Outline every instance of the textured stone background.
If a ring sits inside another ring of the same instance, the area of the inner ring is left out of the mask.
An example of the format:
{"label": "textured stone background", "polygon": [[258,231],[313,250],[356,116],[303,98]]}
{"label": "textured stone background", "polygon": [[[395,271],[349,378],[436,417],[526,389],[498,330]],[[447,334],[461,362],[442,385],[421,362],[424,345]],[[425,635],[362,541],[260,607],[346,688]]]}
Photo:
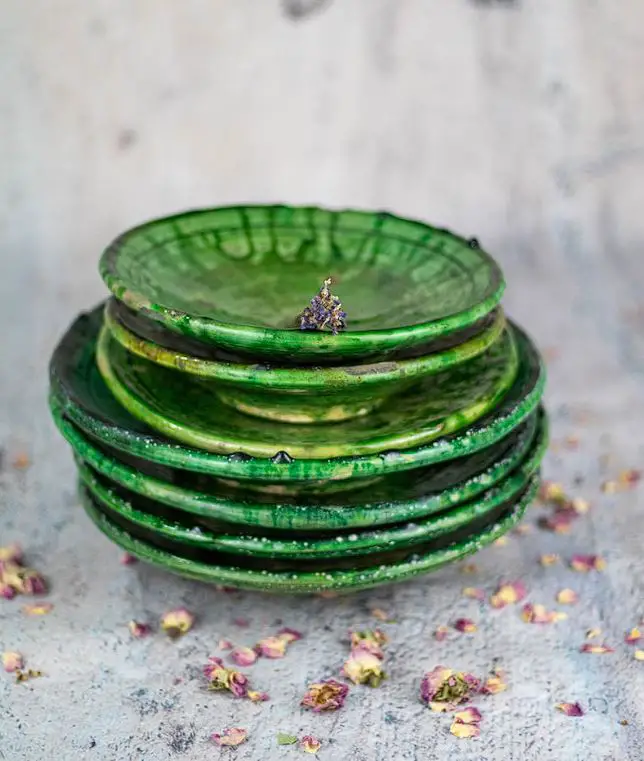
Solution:
{"label": "textured stone background", "polygon": [[[644,224],[643,203],[644,12],[636,0],[384,0],[286,1],[217,0],[3,0],[0,16],[0,295],[0,441],[7,455],[0,479],[0,540],[22,540],[31,560],[51,579],[54,611],[45,618],[26,618],[18,601],[0,604],[0,650],[17,648],[48,676],[21,686],[0,678],[0,757],[3,761],[208,759],[235,755],[240,760],[298,757],[299,748],[276,748],[275,732],[313,733],[322,739],[324,761],[399,759],[640,761],[643,755],[644,667],[621,640],[644,612],[641,490],[618,496],[600,495],[599,482],[623,468],[642,464],[644,404]],[[477,584],[491,590],[501,577],[525,579],[535,601],[553,605],[555,591],[570,584],[582,595],[567,621],[548,627],[524,625],[516,610],[492,611],[458,596],[467,578],[455,567],[402,586],[340,600],[294,599],[223,593],[141,566],[122,568],[117,551],[93,529],[76,502],[71,456],[48,420],[45,401],[47,355],[77,310],[93,305],[104,294],[95,267],[102,246],[120,230],[147,217],[195,205],[277,200],[386,208],[474,233],[500,258],[508,279],[507,307],[552,355],[548,399],[556,438],[579,434],[579,450],[549,455],[545,472],[594,503],[567,538],[537,531],[480,553]],[[302,713],[297,705],[307,680],[336,674],[347,648],[342,638],[347,627],[368,623],[374,604],[390,612],[389,681],[379,690],[355,688],[343,712],[323,717]],[[416,700],[421,672],[439,663],[482,672],[496,660],[508,670],[511,690],[483,701],[484,731],[479,741],[459,741],[448,734],[449,719],[427,713]],[[284,660],[254,665],[253,680],[274,697],[262,706],[204,693],[197,670],[222,635],[251,644],[280,621],[307,633]],[[131,642],[125,626],[130,617],[154,620],[167,608],[185,603],[200,616],[196,629],[176,645],[159,636]],[[600,552],[609,560],[606,573],[581,576],[560,567],[542,569],[536,559],[543,552]],[[434,627],[464,614],[479,620],[480,632],[438,644],[430,637]],[[207,736],[231,724],[247,727],[252,738],[235,753],[212,748]],[[604,656],[581,655],[578,648],[590,626],[601,626],[618,652]],[[580,700],[589,712],[583,719],[569,719],[552,709],[559,700]],[[12,456],[27,450],[33,465],[24,473],[11,468]],[[233,618],[248,617],[249,629],[235,629]]]}

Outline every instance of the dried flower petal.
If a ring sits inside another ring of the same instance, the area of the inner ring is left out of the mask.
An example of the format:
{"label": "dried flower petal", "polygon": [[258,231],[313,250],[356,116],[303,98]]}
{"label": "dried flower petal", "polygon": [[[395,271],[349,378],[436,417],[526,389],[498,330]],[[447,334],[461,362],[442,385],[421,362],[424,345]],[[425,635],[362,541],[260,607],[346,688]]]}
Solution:
{"label": "dried flower petal", "polygon": [[602,630],[599,628],[592,628],[586,631],[586,639],[594,639],[602,635]]}
{"label": "dried flower petal", "polygon": [[447,626],[441,625],[437,627],[434,633],[434,639],[437,641],[444,641],[447,637],[450,630]]}
{"label": "dried flower petal", "polygon": [[455,718],[450,727],[450,732],[460,739],[465,739],[476,738],[480,736],[480,731],[479,722],[465,722],[457,718]]}
{"label": "dried flower petal", "polygon": [[371,615],[381,621],[386,622],[389,620],[389,616],[383,609],[379,608],[373,608],[371,611]]}
{"label": "dried flower petal", "polygon": [[513,529],[512,533],[520,536],[525,535],[532,533],[533,529],[532,525],[526,523],[522,523],[517,526]]}
{"label": "dried flower petal", "polygon": [[561,604],[573,604],[577,603],[579,598],[577,593],[573,590],[569,588],[564,588],[558,592],[556,597],[556,601]]}
{"label": "dried flower petal", "polygon": [[454,719],[465,724],[478,724],[482,720],[482,716],[479,710],[475,706],[471,706],[456,712],[454,715]]}
{"label": "dried flower petal", "polygon": [[382,659],[377,655],[370,651],[364,644],[361,644],[352,649],[350,656],[344,664],[342,674],[356,684],[367,684],[372,687],[378,687],[382,681],[387,677],[382,667]]}
{"label": "dried flower petal", "polygon": [[128,565],[132,565],[137,563],[138,559],[134,556],[128,553],[123,553],[120,558],[120,564],[127,566]]}
{"label": "dried flower petal", "polygon": [[470,674],[462,672],[458,672],[443,666],[437,666],[432,671],[425,674],[421,682],[421,700],[433,710],[440,711],[446,711],[453,710],[458,704],[466,701],[472,693],[480,690],[480,681]]}
{"label": "dried flower petal", "polygon": [[151,627],[147,624],[138,622],[134,620],[130,620],[128,624],[128,628],[132,636],[136,638],[142,638],[148,636],[151,632]]}
{"label": "dried flower petal", "polygon": [[509,538],[506,536],[500,536],[493,542],[493,546],[502,547],[507,546],[509,542]]}
{"label": "dried flower petal", "polygon": [[629,631],[625,637],[625,643],[629,644],[633,644],[639,641],[643,637],[639,628],[635,627]]}
{"label": "dried flower petal", "polygon": [[24,660],[21,654],[17,652],[7,651],[2,654],[2,662],[5,672],[11,673],[23,668],[24,664]]}
{"label": "dried flower petal", "polygon": [[289,644],[302,639],[303,637],[302,633],[298,631],[288,627],[284,627],[278,631],[276,636],[284,640]]}
{"label": "dried flower petal", "polygon": [[301,700],[301,705],[310,708],[315,712],[328,711],[336,710],[342,707],[348,693],[349,689],[347,685],[341,683],[334,679],[328,679],[317,683],[310,684],[307,691]]}
{"label": "dried flower petal", "polygon": [[53,603],[43,602],[36,604],[27,604],[23,606],[22,610],[28,615],[34,616],[41,615],[45,615],[49,613],[53,610]]}
{"label": "dried flower petal", "polygon": [[619,483],[614,480],[607,480],[602,483],[600,488],[603,493],[612,494],[619,492]]}
{"label": "dried flower petal", "polygon": [[481,689],[484,694],[497,694],[506,690],[508,686],[504,679],[504,672],[498,668],[486,679]]}
{"label": "dried flower petal", "polygon": [[563,534],[569,532],[572,524],[578,517],[577,512],[570,508],[559,508],[550,515],[540,519],[539,524],[542,528],[549,530],[553,532]]}
{"label": "dried flower petal", "polygon": [[565,613],[557,612],[548,612],[544,606],[540,604],[527,604],[523,606],[521,616],[523,620],[528,623],[539,624],[548,624],[556,621],[565,619],[567,617]]}
{"label": "dried flower petal", "polygon": [[481,601],[485,600],[486,595],[483,589],[474,587],[465,587],[462,591],[462,595],[470,599],[475,599]]}
{"label": "dried flower petal", "polygon": [[540,562],[542,566],[547,567],[556,564],[560,559],[558,555],[554,553],[549,554],[542,554],[540,558]]}
{"label": "dried flower petal", "polygon": [[321,747],[321,742],[316,738],[312,736],[307,735],[302,737],[300,744],[304,751],[313,754],[317,753]]}
{"label": "dried flower petal", "polygon": [[581,717],[585,714],[583,710],[578,702],[572,703],[565,702],[556,704],[556,709],[564,713],[568,716],[575,717]]}
{"label": "dried flower petal", "polygon": [[253,702],[263,702],[269,700],[269,695],[265,692],[252,690],[248,690],[246,696]]}
{"label": "dried flower petal", "polygon": [[298,740],[297,736],[283,733],[277,733],[277,745],[290,745],[297,744]]}
{"label": "dried flower petal", "polygon": [[41,574],[34,569],[24,567],[12,561],[3,561],[1,569],[2,583],[11,586],[18,594],[32,595],[43,594],[47,591],[45,582]]}
{"label": "dried flower petal", "polygon": [[248,734],[247,730],[237,727],[225,729],[222,734],[214,733],[210,736],[213,742],[220,746],[229,746],[233,747],[239,745],[247,740]]}
{"label": "dried flower petal", "polygon": [[247,628],[250,624],[249,620],[245,618],[234,618],[232,621],[233,624],[241,628]]}
{"label": "dried flower petal", "polygon": [[578,515],[582,515],[588,513],[590,509],[590,504],[585,498],[576,497],[571,500],[570,505],[571,509],[575,511]]}
{"label": "dried flower petal", "polygon": [[604,559],[596,555],[574,555],[570,562],[570,567],[574,570],[580,572],[588,572],[592,570],[603,571],[606,567],[606,563]]}
{"label": "dried flower petal", "polygon": [[604,644],[600,645],[594,645],[589,643],[585,643],[581,646],[580,651],[584,653],[595,654],[602,654],[613,653],[614,649]]}
{"label": "dried flower petal", "polygon": [[525,585],[519,581],[510,582],[502,583],[491,597],[490,602],[493,608],[502,608],[509,604],[514,604],[526,598],[527,592]]}
{"label": "dried flower petal", "polygon": [[257,661],[258,655],[254,649],[247,647],[243,647],[237,646],[230,654],[231,659],[239,666],[248,666],[252,665]]}
{"label": "dried flower petal", "polygon": [[260,655],[268,658],[275,659],[284,657],[286,650],[288,644],[286,640],[276,636],[271,636],[263,639],[257,643],[256,647]]}
{"label": "dried flower petal", "polygon": [[475,633],[478,629],[477,625],[470,619],[464,618],[458,618],[454,624],[454,628],[458,631],[465,633]]}
{"label": "dried flower petal", "polygon": [[541,502],[559,504],[564,504],[568,501],[562,485],[551,481],[544,481],[540,488],[538,497]]}
{"label": "dried flower petal", "polygon": [[635,486],[641,480],[642,476],[642,472],[638,470],[629,469],[620,472],[619,476],[619,480],[620,484],[624,485],[631,488]]}
{"label": "dried flower petal", "polygon": [[18,564],[22,562],[23,556],[23,552],[21,546],[17,543],[13,543],[6,546],[0,547],[0,562],[9,562]]}
{"label": "dried flower petal", "polygon": [[17,594],[15,590],[11,585],[0,582],[0,597],[4,599],[10,600],[14,598]]}
{"label": "dried flower petal", "polygon": [[226,650],[230,650],[234,647],[233,643],[229,640],[225,639],[220,639],[218,645],[218,649],[226,651]]}
{"label": "dried flower petal", "polygon": [[44,676],[43,672],[39,670],[29,669],[25,671],[16,668],[15,673],[16,677],[15,679],[16,683],[21,683],[33,678],[38,678]]}
{"label": "dried flower petal", "polygon": [[468,575],[474,574],[478,572],[478,566],[474,563],[465,563],[461,568],[461,573]]}
{"label": "dried flower petal", "polygon": [[644,661],[644,650],[638,649],[637,648],[634,652],[634,658],[639,661]]}
{"label": "dried flower petal", "polygon": [[193,626],[195,619],[194,615],[184,608],[180,608],[166,612],[161,619],[161,629],[166,632],[171,639],[176,639],[187,633]]}
{"label": "dried flower petal", "polygon": [[214,657],[210,657],[209,662],[203,669],[204,674],[209,682],[209,689],[217,691],[222,690],[227,690],[237,697],[246,697],[248,690],[248,680],[246,676],[234,670],[225,667],[221,659]]}
{"label": "dried flower petal", "polygon": [[360,647],[365,650],[367,650],[381,659],[384,658],[383,647],[389,641],[387,635],[379,629],[372,630],[354,631],[350,632],[351,644],[352,648]]}

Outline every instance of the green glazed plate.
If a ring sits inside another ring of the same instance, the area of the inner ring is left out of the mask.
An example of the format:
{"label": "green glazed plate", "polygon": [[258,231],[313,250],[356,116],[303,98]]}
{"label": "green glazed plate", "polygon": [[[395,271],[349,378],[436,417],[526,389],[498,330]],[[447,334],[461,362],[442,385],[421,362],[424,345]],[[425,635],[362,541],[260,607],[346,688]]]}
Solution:
{"label": "green glazed plate", "polygon": [[59,406],[67,417],[93,438],[124,452],[164,465],[230,479],[259,480],[270,482],[336,482],[348,479],[368,478],[438,463],[472,454],[500,441],[535,410],[543,393],[545,381],[545,369],[536,348],[523,332],[514,326],[520,360],[517,378],[498,406],[490,413],[459,434],[444,437],[425,445],[403,451],[393,451],[359,457],[328,459],[292,459],[281,451],[271,458],[257,458],[239,453],[223,456],[183,446],[160,435],[128,413],[109,392],[98,371],[94,360],[97,336],[102,321],[100,310],[78,317],[55,349],[50,366],[51,404]]}
{"label": "green glazed plate", "polygon": [[510,507],[489,525],[475,534],[436,550],[409,554],[399,561],[353,569],[314,571],[280,571],[251,569],[219,563],[215,564],[196,561],[166,551],[134,537],[109,519],[97,506],[85,490],[81,494],[83,505],[90,518],[105,535],[123,549],[138,558],[183,576],[220,585],[278,593],[317,593],[327,591],[356,591],[405,580],[437,569],[448,563],[460,560],[486,546],[505,534],[519,522],[527,506],[535,496],[540,480],[535,476],[526,490],[514,506]]}
{"label": "green glazed plate", "polygon": [[[499,304],[505,284],[499,266],[478,245],[446,231],[387,213],[283,206],[241,206],[193,211],[148,222],[121,235],[103,253],[99,271],[111,292],[130,308],[176,332],[235,351],[273,357],[285,356],[303,361],[321,356],[362,357],[413,346],[472,324]],[[333,288],[347,314],[347,330],[336,335],[320,331],[300,331],[296,319],[328,276],[338,283]]]}
{"label": "green glazed plate", "polygon": [[518,371],[518,354],[510,329],[485,353],[452,369],[426,378],[400,394],[387,400],[371,414],[329,426],[298,425],[257,419],[232,409],[222,402],[212,383],[165,368],[131,354],[113,338],[105,326],[100,333],[96,351],[96,360],[103,379],[118,401],[133,415],[160,432],[190,446],[221,454],[240,452],[252,456],[269,458],[283,450],[292,458],[316,459],[377,454],[389,450],[417,447],[466,427],[496,407],[513,383]]}
{"label": "green glazed plate", "polygon": [[110,299],[105,308],[105,323],[114,339],[130,353],[166,368],[183,372],[214,383],[212,388],[221,400],[241,411],[260,417],[294,423],[338,421],[365,414],[379,405],[389,396],[400,392],[415,381],[450,369],[487,351],[503,332],[505,320],[502,310],[498,309],[491,324],[465,342],[445,350],[418,357],[363,364],[328,367],[294,366],[283,367],[245,361],[230,361],[229,355],[219,352],[224,356],[206,358],[185,353],[144,338],[131,331],[122,320],[115,299]]}
{"label": "green glazed plate", "polygon": [[[232,489],[218,481],[201,475],[187,474],[135,459],[126,464],[110,453],[94,445],[71,423],[54,410],[54,419],[78,458],[110,481],[140,496],[199,517],[201,523],[207,525],[220,522],[272,529],[310,532],[362,528],[422,518],[474,498],[500,481],[519,465],[535,442],[536,420],[535,415],[498,445],[466,457],[427,467],[383,477],[380,482],[345,494],[287,499],[267,494],[257,494],[241,487]],[[538,441],[547,437],[545,417],[539,425]]]}
{"label": "green glazed plate", "polygon": [[514,499],[525,490],[528,482],[539,468],[547,446],[547,436],[544,425],[528,456],[513,472],[494,487],[480,494],[475,500],[459,505],[430,518],[414,522],[405,521],[399,524],[378,529],[351,533],[336,533],[330,536],[306,535],[297,537],[269,534],[240,535],[237,528],[228,524],[214,525],[211,531],[166,505],[155,502],[118,487],[112,482],[95,474],[87,465],[79,462],[79,475],[82,482],[106,514],[118,514],[124,519],[149,532],[151,540],[157,534],[175,542],[228,553],[271,558],[319,558],[348,557],[398,549],[423,543],[461,528],[478,519],[488,516],[505,503]]}

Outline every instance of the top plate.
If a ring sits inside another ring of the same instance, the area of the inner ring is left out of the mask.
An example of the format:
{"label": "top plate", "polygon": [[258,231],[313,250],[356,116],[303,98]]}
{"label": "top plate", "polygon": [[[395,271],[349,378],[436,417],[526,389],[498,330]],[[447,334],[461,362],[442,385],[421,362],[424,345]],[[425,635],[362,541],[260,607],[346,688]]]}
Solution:
{"label": "top plate", "polygon": [[[472,324],[498,305],[505,285],[498,264],[476,244],[445,231],[383,212],[333,211],[311,207],[243,206],[194,211],[149,222],[120,235],[104,252],[100,265],[101,275],[113,294],[128,306],[174,331],[227,349],[271,357],[297,356],[298,361],[320,357],[366,357],[412,347]],[[333,277],[332,292],[340,298],[347,315],[347,329],[335,336],[328,332],[298,330],[297,318],[327,277]]]}

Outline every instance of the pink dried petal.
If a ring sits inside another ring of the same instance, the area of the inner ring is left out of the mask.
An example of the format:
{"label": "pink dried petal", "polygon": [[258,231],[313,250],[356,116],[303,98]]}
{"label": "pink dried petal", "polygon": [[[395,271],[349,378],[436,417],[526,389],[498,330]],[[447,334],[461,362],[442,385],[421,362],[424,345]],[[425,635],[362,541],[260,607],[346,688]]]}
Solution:
{"label": "pink dried petal", "polygon": [[269,696],[266,692],[251,690],[247,690],[247,697],[253,702],[263,702],[269,700]]}
{"label": "pink dried petal", "polygon": [[24,659],[20,653],[11,651],[7,651],[2,654],[2,662],[5,672],[12,673],[23,668],[24,666]]}
{"label": "pink dried petal", "polygon": [[0,582],[0,597],[4,599],[10,600],[14,598],[17,593],[15,589],[10,585]]}
{"label": "pink dried petal", "polygon": [[458,618],[454,624],[454,628],[458,631],[465,633],[472,633],[476,632],[478,628],[476,624],[470,619],[464,618]]}
{"label": "pink dried petal", "polygon": [[300,744],[304,751],[313,754],[317,753],[321,747],[321,742],[316,738],[312,736],[309,735],[301,737]]}
{"label": "pink dried petal", "polygon": [[28,615],[34,616],[41,615],[45,615],[49,613],[53,610],[53,603],[43,602],[36,604],[28,604],[23,606],[22,610]]}
{"label": "pink dried petal", "polygon": [[386,674],[382,668],[382,659],[361,644],[352,649],[351,655],[344,664],[342,674],[356,684],[367,684],[373,687],[378,687],[382,681],[386,678]]}
{"label": "pink dried petal", "polygon": [[550,515],[540,519],[539,523],[541,527],[556,533],[569,533],[572,524],[578,517],[577,512],[570,508],[559,508]]}
{"label": "pink dried petal", "polygon": [[237,697],[244,697],[247,695],[248,687],[248,678],[239,672],[233,670],[229,670],[228,675],[228,689]]}
{"label": "pink dried petal", "polygon": [[462,591],[462,595],[470,599],[475,599],[480,601],[484,601],[486,596],[484,589],[473,587],[465,587]]}
{"label": "pink dried petal", "polygon": [[614,649],[604,644],[600,645],[596,645],[588,643],[584,643],[579,650],[584,653],[595,654],[606,654],[613,653]]}
{"label": "pink dried petal", "polygon": [[578,602],[579,598],[577,593],[573,590],[569,588],[564,588],[557,593],[556,597],[556,601],[560,604],[574,604]]}
{"label": "pink dried petal", "polygon": [[456,719],[455,719],[450,727],[450,732],[460,739],[478,738],[480,735],[480,728],[478,724],[467,724]]}
{"label": "pink dried petal", "polygon": [[633,644],[638,642],[642,637],[641,632],[639,628],[635,627],[630,630],[625,637],[625,643],[629,644]]}
{"label": "pink dried petal", "polygon": [[497,669],[486,679],[480,691],[485,694],[497,694],[507,689],[508,685],[504,680],[505,675],[503,671],[499,669]]}
{"label": "pink dried petal", "polygon": [[223,650],[230,650],[234,647],[233,643],[229,640],[225,639],[220,639],[218,645],[218,649]]}
{"label": "pink dried petal", "polygon": [[272,659],[276,659],[284,657],[286,650],[288,644],[286,640],[276,636],[271,636],[263,639],[257,643],[256,647],[260,655]]}
{"label": "pink dried petal", "polygon": [[641,480],[642,476],[642,472],[638,470],[628,469],[620,472],[619,477],[619,482],[624,485],[631,488],[635,486]]}
{"label": "pink dried petal", "polygon": [[304,707],[311,708],[314,712],[329,711],[337,710],[342,707],[344,703],[349,690],[348,686],[339,682],[334,679],[328,679],[321,682],[310,684],[307,691],[303,697],[301,703]]}
{"label": "pink dried petal", "polygon": [[245,618],[234,618],[232,622],[235,626],[242,628],[247,628],[250,624],[249,620]]}
{"label": "pink dried petal", "polygon": [[562,620],[567,615],[557,612],[548,612],[544,606],[540,604],[527,604],[523,606],[521,616],[524,621],[528,623],[539,624],[547,624],[552,623],[558,620]]}
{"label": "pink dried petal", "polygon": [[554,553],[548,554],[542,554],[540,557],[540,562],[542,566],[547,567],[556,564],[560,559],[558,555]]}
{"label": "pink dried petal", "polygon": [[6,546],[0,547],[0,562],[9,562],[18,564],[22,562],[23,558],[23,551],[21,547],[18,543],[13,543]]}
{"label": "pink dried petal", "polygon": [[556,704],[556,709],[562,712],[568,716],[575,717],[581,717],[585,714],[583,710],[578,702],[573,703],[564,702]]}
{"label": "pink dried petal", "polygon": [[450,630],[447,626],[441,625],[437,627],[434,633],[434,639],[437,641],[444,641],[447,637]]}
{"label": "pink dried petal", "polygon": [[147,624],[138,622],[134,620],[130,620],[128,624],[128,628],[132,636],[138,639],[143,638],[147,636],[151,633],[151,627]]}
{"label": "pink dried petal", "polygon": [[498,609],[504,607],[509,604],[514,604],[523,600],[527,594],[527,590],[523,582],[519,581],[501,583],[490,599],[491,606]]}
{"label": "pink dried petal", "polygon": [[211,736],[212,741],[219,746],[229,746],[234,747],[239,745],[247,740],[248,734],[247,730],[237,727],[225,729],[223,733],[213,733]]}
{"label": "pink dried petal", "polygon": [[254,649],[247,647],[236,647],[230,654],[231,659],[239,666],[248,666],[252,665],[256,662],[258,657],[257,653]]}
{"label": "pink dried petal", "polygon": [[603,571],[606,567],[606,563],[604,559],[596,555],[581,555],[574,555],[570,562],[570,567],[574,570],[580,572],[588,572],[592,570]]}
{"label": "pink dried petal", "polygon": [[303,637],[302,633],[298,631],[288,627],[284,627],[278,631],[276,636],[284,640],[289,644],[302,639]]}
{"label": "pink dried petal", "polygon": [[120,558],[120,564],[127,566],[128,565],[132,565],[137,563],[138,559],[134,556],[128,553],[123,553]]}
{"label": "pink dried petal", "polygon": [[161,629],[166,632],[171,639],[176,639],[184,635],[191,629],[194,624],[195,619],[194,615],[184,608],[179,608],[166,612],[161,619]]}
{"label": "pink dried petal", "polygon": [[470,706],[457,712],[453,715],[455,720],[465,724],[478,724],[482,719],[482,715],[478,709],[474,706]]}

